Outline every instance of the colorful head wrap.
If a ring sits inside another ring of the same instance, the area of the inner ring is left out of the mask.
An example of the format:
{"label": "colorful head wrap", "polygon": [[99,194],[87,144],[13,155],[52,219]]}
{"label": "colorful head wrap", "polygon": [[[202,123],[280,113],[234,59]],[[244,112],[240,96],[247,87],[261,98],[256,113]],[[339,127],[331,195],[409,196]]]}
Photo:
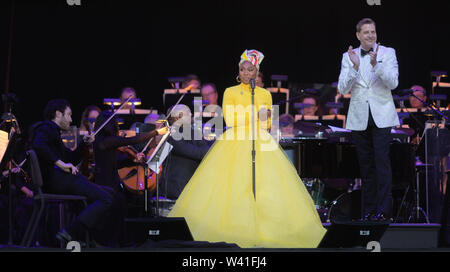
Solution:
{"label": "colorful head wrap", "polygon": [[258,68],[259,71],[260,62],[261,63],[264,57],[264,55],[260,52],[256,50],[246,50],[242,53],[241,57],[241,61],[240,59],[239,65],[241,65],[243,62],[248,61]]}

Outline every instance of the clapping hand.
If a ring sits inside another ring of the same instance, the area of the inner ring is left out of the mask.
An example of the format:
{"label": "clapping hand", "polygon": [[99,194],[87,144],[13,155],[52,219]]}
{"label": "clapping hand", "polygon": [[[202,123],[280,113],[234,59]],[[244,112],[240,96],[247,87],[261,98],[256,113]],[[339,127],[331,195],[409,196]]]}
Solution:
{"label": "clapping hand", "polygon": [[380,46],[379,47],[379,42],[378,44],[375,52],[369,52],[370,58],[370,62],[373,68],[374,67],[375,67],[377,63],[377,56],[378,50]]}
{"label": "clapping hand", "polygon": [[359,69],[360,61],[359,57],[357,53],[353,51],[353,47],[351,46],[349,46],[348,53],[350,59],[354,66],[355,70],[357,70]]}

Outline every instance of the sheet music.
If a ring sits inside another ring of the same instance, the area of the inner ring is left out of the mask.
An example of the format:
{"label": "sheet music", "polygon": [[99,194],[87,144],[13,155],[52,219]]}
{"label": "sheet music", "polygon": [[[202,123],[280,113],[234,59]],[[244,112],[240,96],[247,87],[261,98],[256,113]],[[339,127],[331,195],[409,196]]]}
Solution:
{"label": "sheet music", "polygon": [[2,130],[0,130],[0,161],[2,160],[8,146],[9,142],[8,135],[9,137],[8,133]]}
{"label": "sheet music", "polygon": [[351,132],[351,130],[349,130],[342,128],[336,127],[329,125],[328,126],[332,131],[333,132]]}
{"label": "sheet music", "polygon": [[[158,145],[153,153],[150,157],[147,162],[148,167],[154,172],[155,172],[160,175],[160,170],[159,166],[161,166],[173,147],[173,146],[166,141],[167,137],[169,137],[170,133],[166,133],[160,141]],[[157,154],[159,153],[159,162],[157,163],[155,154],[156,155]]]}

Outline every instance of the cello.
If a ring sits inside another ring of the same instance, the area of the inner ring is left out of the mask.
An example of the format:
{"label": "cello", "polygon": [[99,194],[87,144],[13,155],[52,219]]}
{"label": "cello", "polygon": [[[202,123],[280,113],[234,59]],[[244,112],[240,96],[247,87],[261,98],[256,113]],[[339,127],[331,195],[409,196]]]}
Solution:
{"label": "cello", "polygon": [[[119,177],[126,190],[132,193],[137,194],[143,194],[145,190],[145,162],[136,161],[136,165],[125,167],[118,170]],[[147,179],[147,189],[151,192],[155,190],[157,181],[157,174],[148,168]],[[134,147],[130,146],[120,147],[119,146],[118,150],[126,154],[133,159],[137,158],[139,153]],[[156,146],[156,143],[146,154],[151,154]],[[162,171],[162,166],[159,167],[160,171]]]}

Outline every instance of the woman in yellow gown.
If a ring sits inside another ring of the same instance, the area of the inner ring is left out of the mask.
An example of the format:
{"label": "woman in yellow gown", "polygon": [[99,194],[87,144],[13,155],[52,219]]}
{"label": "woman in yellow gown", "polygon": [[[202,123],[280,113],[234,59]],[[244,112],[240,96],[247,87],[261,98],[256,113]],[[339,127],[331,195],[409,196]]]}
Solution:
{"label": "woman in yellow gown", "polygon": [[235,243],[240,247],[293,248],[316,248],[326,232],[322,225],[312,200],[294,167],[278,144],[267,131],[270,118],[265,119],[266,113],[270,113],[272,102],[271,93],[260,87],[255,87],[255,118],[257,122],[255,129],[255,148],[256,152],[255,169],[255,194],[253,193],[252,168],[252,106],[250,79],[255,79],[263,54],[255,50],[247,50],[242,54],[239,66],[239,77],[242,84],[225,89],[223,104],[223,114],[228,128],[215,142],[180,195],[168,217],[184,217],[195,240],[200,241]]}

